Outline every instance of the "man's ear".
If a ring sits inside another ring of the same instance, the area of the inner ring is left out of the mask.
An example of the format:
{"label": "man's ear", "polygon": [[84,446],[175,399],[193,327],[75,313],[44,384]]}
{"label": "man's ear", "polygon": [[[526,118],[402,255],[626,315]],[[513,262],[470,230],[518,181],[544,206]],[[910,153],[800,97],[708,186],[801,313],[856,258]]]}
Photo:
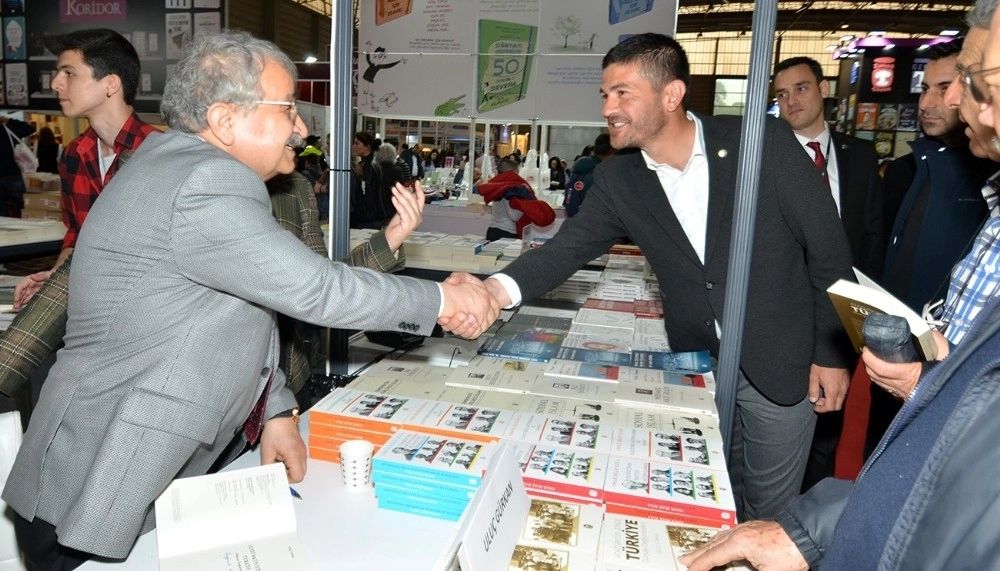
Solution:
{"label": "man's ear", "polygon": [[219,142],[226,146],[230,146],[235,143],[237,121],[239,120],[238,113],[233,105],[229,103],[214,103],[209,107],[206,117],[208,124],[208,129]]}
{"label": "man's ear", "polygon": [[682,105],[683,100],[686,93],[686,87],[683,81],[675,79],[667,83],[664,90],[665,103],[668,110],[673,111]]}
{"label": "man's ear", "polygon": [[105,78],[106,97],[110,99],[113,95],[122,91],[122,83],[120,77],[116,74],[108,74]]}
{"label": "man's ear", "polygon": [[830,88],[829,81],[824,78],[819,84],[819,90],[821,95],[824,99],[829,97]]}

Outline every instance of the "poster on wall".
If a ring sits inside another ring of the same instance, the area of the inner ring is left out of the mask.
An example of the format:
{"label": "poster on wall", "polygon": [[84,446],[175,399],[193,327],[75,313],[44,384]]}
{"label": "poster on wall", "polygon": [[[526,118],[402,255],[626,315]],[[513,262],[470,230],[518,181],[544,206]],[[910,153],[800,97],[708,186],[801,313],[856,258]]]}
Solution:
{"label": "poster on wall", "polygon": [[677,0],[611,0],[591,3],[571,0],[377,0],[361,3],[357,82],[359,112],[367,115],[471,117],[495,120],[533,120],[576,122],[600,122],[601,59],[610,48],[629,36],[650,31],[671,33],[676,28]]}
{"label": "poster on wall", "polygon": [[2,0],[3,11],[0,28],[3,44],[3,70],[5,105],[41,111],[60,112],[60,107],[51,86],[56,66],[56,56],[45,47],[45,37],[87,28],[110,28],[122,34],[133,44],[140,59],[141,67],[140,83],[134,106],[139,113],[157,113],[168,70],[175,65],[182,49],[197,33],[221,29],[225,5],[222,0],[164,0],[160,1],[116,0]]}

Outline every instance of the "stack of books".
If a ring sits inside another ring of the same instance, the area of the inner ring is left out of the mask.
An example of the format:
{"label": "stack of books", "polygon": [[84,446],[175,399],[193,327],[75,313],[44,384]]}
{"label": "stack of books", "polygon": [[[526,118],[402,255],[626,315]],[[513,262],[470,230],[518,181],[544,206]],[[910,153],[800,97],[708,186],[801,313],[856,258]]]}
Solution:
{"label": "stack of books", "polygon": [[736,514],[731,485],[726,471],[694,468],[667,461],[657,462],[614,456],[609,459],[603,496],[607,513],[680,522],[716,528],[729,527],[735,524]]}
{"label": "stack of books", "polygon": [[522,471],[522,480],[529,495],[562,501],[568,501],[597,506],[602,506],[604,499],[605,478],[609,459],[608,455],[578,448],[548,444],[534,444],[526,442],[510,442]]}
{"label": "stack of books", "polygon": [[492,446],[478,441],[403,430],[394,435],[375,455],[372,462],[372,477],[379,508],[453,521],[457,521],[481,483]]}

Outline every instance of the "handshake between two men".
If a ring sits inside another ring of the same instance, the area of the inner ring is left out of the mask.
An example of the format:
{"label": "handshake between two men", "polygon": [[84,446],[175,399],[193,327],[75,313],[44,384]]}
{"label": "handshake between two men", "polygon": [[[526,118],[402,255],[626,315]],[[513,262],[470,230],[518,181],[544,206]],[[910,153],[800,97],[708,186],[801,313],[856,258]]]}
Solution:
{"label": "handshake between two men", "polygon": [[468,273],[456,272],[449,276],[441,285],[444,304],[438,323],[444,330],[469,339],[477,338],[492,325],[499,315],[500,309],[511,305],[511,299],[505,288],[496,279],[490,278],[484,281]]}

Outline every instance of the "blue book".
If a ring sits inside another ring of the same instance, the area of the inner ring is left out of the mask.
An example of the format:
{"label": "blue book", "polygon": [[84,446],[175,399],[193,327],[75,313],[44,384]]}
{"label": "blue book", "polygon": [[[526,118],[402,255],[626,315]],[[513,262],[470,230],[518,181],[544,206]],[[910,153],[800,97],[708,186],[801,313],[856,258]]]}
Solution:
{"label": "blue book", "polygon": [[560,359],[607,365],[629,366],[631,363],[631,358],[629,353],[624,353],[567,347],[561,347],[554,357]]}
{"label": "blue book", "polygon": [[711,371],[711,357],[708,350],[693,352],[633,351],[630,366],[639,368],[656,369],[684,373],[703,373]]}
{"label": "blue book", "polygon": [[480,354],[517,360],[541,362],[548,362],[559,350],[562,337],[552,343],[542,340],[515,339],[495,337],[486,341],[479,350]]}
{"label": "blue book", "polygon": [[470,502],[469,498],[458,500],[452,498],[413,492],[400,488],[384,485],[375,485],[375,493],[377,498],[396,503],[446,512],[454,512],[461,513]]}
{"label": "blue book", "polygon": [[488,455],[493,449],[490,445],[479,442],[402,430],[391,437],[373,457],[372,473],[382,473],[407,478],[416,478],[448,485],[478,487],[482,481],[482,476],[488,461]]}
{"label": "blue book", "polygon": [[452,511],[440,510],[432,508],[407,504],[388,499],[384,499],[380,497],[377,502],[377,507],[388,510],[434,518],[449,521],[458,521],[463,513],[462,511]]}
{"label": "blue book", "polygon": [[446,485],[436,482],[419,478],[403,477],[391,473],[377,472],[372,474],[372,480],[376,488],[383,486],[404,490],[410,493],[439,496],[448,498],[457,501],[468,501],[474,494],[477,487],[468,486]]}

